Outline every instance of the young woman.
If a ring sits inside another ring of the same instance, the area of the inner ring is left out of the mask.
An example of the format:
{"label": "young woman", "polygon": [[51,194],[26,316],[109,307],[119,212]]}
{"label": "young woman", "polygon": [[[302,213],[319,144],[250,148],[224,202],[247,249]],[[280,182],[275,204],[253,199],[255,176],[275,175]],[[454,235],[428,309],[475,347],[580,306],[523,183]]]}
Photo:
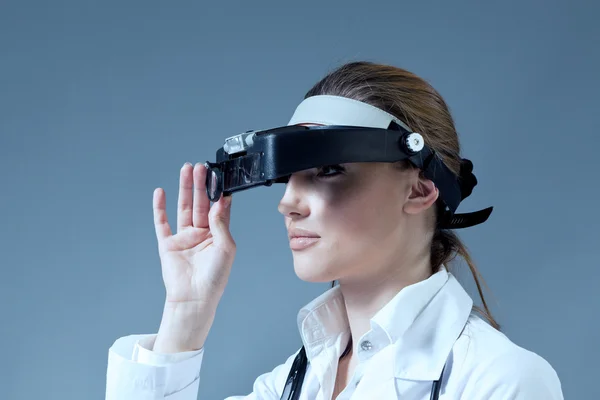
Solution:
{"label": "young woman", "polygon": [[[513,343],[501,333],[484,300],[476,268],[456,234],[441,222],[444,208],[438,187],[410,162],[392,163],[375,162],[325,166],[292,174],[278,208],[288,229],[295,271],[299,278],[311,282],[336,281],[340,283],[299,310],[298,323],[304,347],[280,365],[257,378],[251,394],[230,399],[486,399],[563,399],[560,382],[554,370],[543,358]],[[229,275],[237,247],[229,231],[231,196],[222,197],[211,207],[205,189],[206,167],[187,163],[181,168],[176,233],[172,232],[166,216],[165,195],[162,189],[154,190],[154,221],[167,296],[158,334],[129,336],[118,339],[109,351],[106,399],[157,399],[190,400],[197,398],[204,344]],[[459,142],[451,114],[441,96],[425,81],[402,68],[366,62],[345,63],[316,84],[305,96],[306,100],[327,98],[335,107],[320,107],[314,117],[305,115],[294,122],[305,125],[368,125],[371,113],[375,119],[388,116],[413,132],[417,132],[460,182],[471,182],[461,197],[467,197],[476,182],[469,162],[461,158]],[[449,262],[458,255],[467,262],[477,284],[484,308],[479,310],[449,270]]]}

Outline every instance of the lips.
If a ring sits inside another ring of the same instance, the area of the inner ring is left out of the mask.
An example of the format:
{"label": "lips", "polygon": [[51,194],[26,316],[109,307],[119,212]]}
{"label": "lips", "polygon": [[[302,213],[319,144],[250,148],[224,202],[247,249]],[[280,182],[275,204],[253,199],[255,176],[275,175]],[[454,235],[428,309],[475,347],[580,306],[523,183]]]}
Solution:
{"label": "lips", "polygon": [[301,228],[294,228],[289,230],[288,235],[290,242],[290,248],[297,251],[306,249],[314,245],[320,240],[320,236],[314,232],[309,231]]}
{"label": "lips", "polygon": [[292,228],[288,231],[288,235],[290,239],[295,238],[320,238],[320,235],[317,234],[308,230],[301,228]]}

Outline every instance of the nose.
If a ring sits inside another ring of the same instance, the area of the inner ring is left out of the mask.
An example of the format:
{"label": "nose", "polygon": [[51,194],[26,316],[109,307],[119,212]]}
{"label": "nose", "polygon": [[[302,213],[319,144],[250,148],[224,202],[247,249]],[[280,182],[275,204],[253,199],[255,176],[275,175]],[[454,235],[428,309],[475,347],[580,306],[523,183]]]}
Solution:
{"label": "nose", "polygon": [[293,219],[306,218],[310,213],[310,209],[307,203],[300,181],[300,177],[296,174],[292,174],[287,182],[284,194],[278,205],[278,211],[286,217],[289,217]]}

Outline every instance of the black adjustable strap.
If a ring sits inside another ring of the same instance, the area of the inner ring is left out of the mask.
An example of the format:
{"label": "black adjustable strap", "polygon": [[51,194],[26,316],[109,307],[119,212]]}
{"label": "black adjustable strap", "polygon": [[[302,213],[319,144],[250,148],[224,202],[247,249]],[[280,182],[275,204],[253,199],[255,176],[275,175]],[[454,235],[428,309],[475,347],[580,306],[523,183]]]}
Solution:
{"label": "black adjustable strap", "polygon": [[458,214],[455,211],[459,204],[470,195],[477,184],[477,179],[473,173],[473,163],[467,159],[462,159],[461,164],[460,175],[457,180],[447,166],[439,159],[434,152],[426,152],[423,158],[414,158],[410,160],[416,165],[422,168],[426,177],[434,182],[440,191],[440,195],[446,207],[445,211],[438,217],[438,228],[443,229],[457,229],[471,227],[485,222],[489,217],[493,211],[493,207],[489,207],[478,211]]}
{"label": "black adjustable strap", "polygon": [[478,211],[467,213],[455,214],[448,212],[438,219],[438,227],[441,229],[457,229],[471,227],[485,222],[489,217],[494,207],[489,207]]}
{"label": "black adjustable strap", "polygon": [[[479,211],[459,214],[455,213],[456,209],[463,200],[470,195],[477,184],[477,179],[473,173],[473,163],[467,159],[461,159],[460,171],[458,177],[446,166],[434,150],[426,145],[422,150],[408,159],[412,164],[423,171],[425,177],[433,181],[440,192],[440,196],[445,206],[445,209],[438,218],[438,228],[443,229],[454,229],[465,228],[480,224],[486,221],[489,217],[493,209],[493,206]],[[394,121],[391,121],[387,129],[397,130],[405,132],[407,130]]]}

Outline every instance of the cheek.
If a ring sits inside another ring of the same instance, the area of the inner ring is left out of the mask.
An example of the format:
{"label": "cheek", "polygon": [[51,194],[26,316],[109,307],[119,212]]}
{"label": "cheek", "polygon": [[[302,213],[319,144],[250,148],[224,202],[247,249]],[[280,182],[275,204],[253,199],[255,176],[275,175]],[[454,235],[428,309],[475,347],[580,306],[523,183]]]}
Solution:
{"label": "cheek", "polygon": [[354,190],[350,187],[342,188],[331,192],[324,198],[323,221],[328,232],[339,247],[351,252],[353,248],[363,250],[365,246],[370,246],[391,236],[399,225],[401,216],[400,208],[390,197],[390,191],[373,185],[367,188],[363,187]]}

